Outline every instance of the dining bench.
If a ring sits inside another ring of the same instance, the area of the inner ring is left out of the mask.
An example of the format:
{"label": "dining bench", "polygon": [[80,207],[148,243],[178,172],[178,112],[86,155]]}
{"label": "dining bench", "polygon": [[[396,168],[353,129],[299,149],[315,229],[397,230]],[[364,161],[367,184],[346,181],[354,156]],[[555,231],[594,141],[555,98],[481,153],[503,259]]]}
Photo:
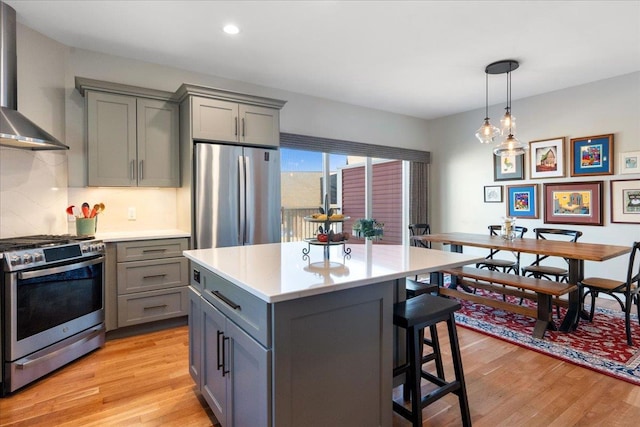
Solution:
{"label": "dining bench", "polygon": [[536,324],[533,331],[533,336],[537,338],[543,338],[546,329],[557,330],[552,317],[552,303],[567,303],[559,299],[560,296],[567,294],[577,289],[576,285],[547,280],[521,276],[502,272],[470,267],[459,267],[441,271],[456,278],[451,283],[464,287],[485,290],[501,294],[537,301],[536,308],[507,301],[495,299],[472,292],[459,290],[454,287],[439,287],[440,294],[462,299],[527,316],[536,318]]}

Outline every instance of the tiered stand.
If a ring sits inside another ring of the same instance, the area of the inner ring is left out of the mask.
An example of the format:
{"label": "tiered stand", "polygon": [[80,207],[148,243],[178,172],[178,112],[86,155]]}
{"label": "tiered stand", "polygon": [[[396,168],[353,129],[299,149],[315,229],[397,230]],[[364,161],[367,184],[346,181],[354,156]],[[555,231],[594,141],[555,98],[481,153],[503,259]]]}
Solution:
{"label": "tiered stand", "polygon": [[309,254],[311,251],[311,246],[322,246],[324,249],[324,259],[329,261],[330,255],[330,246],[342,246],[343,257],[349,257],[352,249],[345,247],[346,241],[338,241],[334,242],[330,240],[330,233],[332,224],[343,222],[350,219],[350,217],[345,217],[338,219],[330,219],[329,210],[328,195],[325,195],[324,207],[324,211],[327,215],[327,219],[320,219],[309,216],[304,217],[304,220],[311,223],[323,224],[323,232],[329,235],[328,241],[324,242],[319,241],[316,237],[303,239],[308,243],[307,247],[302,249],[303,255],[303,260],[309,260]]}

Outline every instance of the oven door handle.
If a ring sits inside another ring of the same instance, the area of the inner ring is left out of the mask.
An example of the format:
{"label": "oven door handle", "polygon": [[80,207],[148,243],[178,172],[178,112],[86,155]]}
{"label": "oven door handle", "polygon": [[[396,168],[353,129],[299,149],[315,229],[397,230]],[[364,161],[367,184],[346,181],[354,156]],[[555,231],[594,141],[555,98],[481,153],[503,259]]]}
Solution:
{"label": "oven door handle", "polygon": [[100,257],[78,263],[70,264],[38,270],[17,273],[20,280],[35,278],[49,275],[66,272],[71,270],[85,267],[102,263],[104,262],[104,256],[100,256]]}

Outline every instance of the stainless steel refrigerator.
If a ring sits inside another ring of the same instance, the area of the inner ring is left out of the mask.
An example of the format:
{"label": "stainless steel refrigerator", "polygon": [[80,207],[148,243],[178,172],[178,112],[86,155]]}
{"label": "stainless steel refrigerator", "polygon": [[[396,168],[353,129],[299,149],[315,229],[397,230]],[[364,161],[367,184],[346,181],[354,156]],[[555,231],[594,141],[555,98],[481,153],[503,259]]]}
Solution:
{"label": "stainless steel refrigerator", "polygon": [[197,142],[194,145],[194,227],[195,249],[280,242],[281,223],[280,161],[278,149],[248,147]]}

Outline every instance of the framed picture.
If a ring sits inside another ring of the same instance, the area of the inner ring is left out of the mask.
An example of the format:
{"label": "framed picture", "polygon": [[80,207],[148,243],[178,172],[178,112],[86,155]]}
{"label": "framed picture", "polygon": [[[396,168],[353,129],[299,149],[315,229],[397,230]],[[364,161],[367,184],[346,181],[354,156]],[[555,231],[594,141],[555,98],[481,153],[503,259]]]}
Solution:
{"label": "framed picture", "polygon": [[538,218],[538,215],[537,184],[529,184],[525,185],[521,185],[507,186],[507,216],[519,218],[529,218],[533,219]]}
{"label": "framed picture", "polygon": [[515,180],[524,180],[524,155],[503,157],[494,155],[494,181]]}
{"label": "framed picture", "polygon": [[564,167],[565,163],[564,158],[564,152],[565,138],[562,137],[545,140],[532,141],[529,143],[530,149],[530,179],[540,178],[565,177],[565,172]]}
{"label": "framed picture", "polygon": [[619,174],[629,174],[640,173],[640,151],[635,151],[633,152],[628,152],[620,153],[620,159],[619,164],[620,169]]}
{"label": "framed picture", "polygon": [[640,179],[632,179],[630,180],[614,180],[610,181],[611,219],[611,223],[632,223],[636,224],[640,223]]}
{"label": "framed picture", "polygon": [[499,203],[503,202],[503,186],[484,186],[484,203]]}
{"label": "framed picture", "polygon": [[603,135],[571,139],[571,176],[609,175],[613,174],[613,134]]}
{"label": "framed picture", "polygon": [[602,203],[602,195],[603,181],[595,181],[592,182],[558,183],[548,184],[544,184],[544,198],[545,202],[544,217],[544,223],[559,224],[590,225],[599,226],[603,226]]}

